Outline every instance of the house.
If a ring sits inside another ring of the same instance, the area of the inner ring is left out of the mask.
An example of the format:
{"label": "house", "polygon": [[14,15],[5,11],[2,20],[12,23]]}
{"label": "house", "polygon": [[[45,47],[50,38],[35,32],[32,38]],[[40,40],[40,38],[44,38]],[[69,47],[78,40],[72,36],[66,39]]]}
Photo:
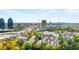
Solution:
{"label": "house", "polygon": [[45,35],[47,36],[50,35],[54,36],[58,36],[59,35],[54,32],[45,31],[44,34]]}
{"label": "house", "polygon": [[22,39],[25,43],[27,41],[27,37],[23,37],[19,36],[21,37],[17,37],[17,39]]}
{"label": "house", "polygon": [[64,37],[64,38],[69,39],[73,38],[73,33],[71,32],[65,32],[63,33]]}

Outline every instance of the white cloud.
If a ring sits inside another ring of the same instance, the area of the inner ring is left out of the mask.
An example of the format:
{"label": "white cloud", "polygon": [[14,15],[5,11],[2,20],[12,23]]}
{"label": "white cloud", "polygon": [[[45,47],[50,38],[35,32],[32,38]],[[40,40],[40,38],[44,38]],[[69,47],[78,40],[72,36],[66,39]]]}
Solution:
{"label": "white cloud", "polygon": [[[20,10],[10,9],[1,9],[0,12],[0,17],[5,19],[7,23],[8,18],[11,17],[13,18],[14,22],[40,22],[44,19],[48,21],[46,22],[52,21],[56,22],[54,21],[58,22],[56,21],[62,21],[67,22],[68,21],[69,22],[69,18],[71,20],[73,19],[73,21],[71,21],[70,22],[78,22],[74,20],[79,20],[78,19],[79,13],[78,14],[79,10],[77,9],[73,10],[75,9],[63,9],[59,10],[58,8],[58,10],[52,9],[43,9],[35,10],[37,9],[30,11],[25,9],[25,11],[22,10],[18,11]],[[65,19],[66,19],[68,20],[64,20]],[[34,11],[34,12],[33,13],[33,11]]]}
{"label": "white cloud", "polygon": [[79,12],[79,9],[69,9],[67,10],[65,11],[67,12]]}
{"label": "white cloud", "polygon": [[41,14],[40,17],[41,18],[46,18],[48,15],[54,13],[52,12],[56,12],[56,10],[47,10],[47,11]]}

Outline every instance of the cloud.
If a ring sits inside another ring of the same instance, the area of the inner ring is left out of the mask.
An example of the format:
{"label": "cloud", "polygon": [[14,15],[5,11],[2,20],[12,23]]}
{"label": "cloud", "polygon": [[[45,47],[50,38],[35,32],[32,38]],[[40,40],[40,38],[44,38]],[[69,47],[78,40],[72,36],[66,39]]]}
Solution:
{"label": "cloud", "polygon": [[79,9],[69,9],[64,11],[69,12],[73,12],[77,13],[78,12],[79,14]]}
{"label": "cloud", "polygon": [[42,10],[46,12],[41,13],[40,18],[45,18],[49,15],[57,11],[55,10],[51,10],[53,9],[49,10]]}
{"label": "cloud", "polygon": [[[53,9],[0,9],[0,17],[5,19],[6,23],[9,17],[12,17],[14,22],[40,22],[44,19],[48,21],[47,22],[52,21],[56,22],[54,21],[58,22],[62,21],[67,22],[77,22],[79,18],[79,10],[77,9],[73,10],[75,9],[65,9],[67,10],[61,9],[55,9],[57,10]],[[70,21],[71,20],[73,21]]]}

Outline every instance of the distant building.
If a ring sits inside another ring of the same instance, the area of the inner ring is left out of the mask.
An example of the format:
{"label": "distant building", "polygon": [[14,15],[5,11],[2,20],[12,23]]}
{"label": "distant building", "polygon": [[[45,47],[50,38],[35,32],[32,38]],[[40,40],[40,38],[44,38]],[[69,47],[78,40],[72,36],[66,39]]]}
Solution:
{"label": "distant building", "polygon": [[42,20],[41,26],[41,30],[44,30],[42,31],[46,30],[46,26],[47,24],[46,20]]}
{"label": "distant building", "polygon": [[52,22],[49,22],[49,26],[52,26]]}
{"label": "distant building", "polygon": [[5,22],[3,18],[0,18],[0,29],[3,29],[1,30],[5,29]]}
{"label": "distant building", "polygon": [[12,18],[9,18],[8,21],[8,29],[13,29],[13,22]]}
{"label": "distant building", "polygon": [[8,23],[5,23],[4,18],[0,18],[0,33],[13,31],[13,22],[12,18],[10,18],[8,19]]}

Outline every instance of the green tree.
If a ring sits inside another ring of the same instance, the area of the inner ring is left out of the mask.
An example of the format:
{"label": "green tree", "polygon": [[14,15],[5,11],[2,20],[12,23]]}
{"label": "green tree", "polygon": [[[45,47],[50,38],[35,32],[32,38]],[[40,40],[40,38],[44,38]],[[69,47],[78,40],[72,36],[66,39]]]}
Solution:
{"label": "green tree", "polygon": [[59,34],[59,36],[57,40],[58,40],[58,44],[60,45],[63,50],[64,48],[65,43],[64,45],[65,40],[64,36],[61,34]]}
{"label": "green tree", "polygon": [[21,39],[19,39],[15,42],[17,43],[19,47],[23,45],[24,41]]}

